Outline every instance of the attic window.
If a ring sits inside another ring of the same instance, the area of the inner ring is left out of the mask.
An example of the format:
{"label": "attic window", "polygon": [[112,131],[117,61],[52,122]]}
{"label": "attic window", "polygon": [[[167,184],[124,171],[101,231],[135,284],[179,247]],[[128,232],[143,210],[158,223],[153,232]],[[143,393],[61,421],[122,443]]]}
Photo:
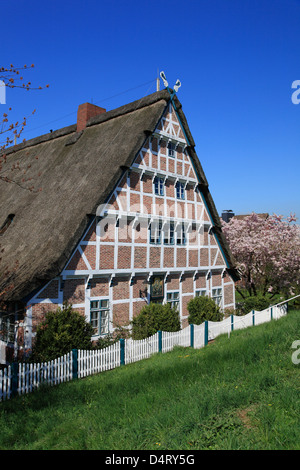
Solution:
{"label": "attic window", "polygon": [[169,142],[168,145],[168,156],[173,157],[175,157],[175,144],[173,142]]}
{"label": "attic window", "polygon": [[0,235],[3,235],[12,222],[15,216],[14,214],[9,214],[2,226],[1,225],[0,231]]}

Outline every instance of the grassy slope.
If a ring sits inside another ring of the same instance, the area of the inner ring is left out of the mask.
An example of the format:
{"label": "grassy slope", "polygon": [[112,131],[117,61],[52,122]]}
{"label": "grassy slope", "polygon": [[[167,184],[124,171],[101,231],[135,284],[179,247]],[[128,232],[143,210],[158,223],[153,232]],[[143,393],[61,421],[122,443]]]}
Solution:
{"label": "grassy slope", "polygon": [[293,365],[291,358],[293,341],[300,339],[300,312],[292,311],[286,318],[263,325],[234,332],[229,339],[225,334],[201,350],[178,348],[169,353],[156,355],[149,359],[111,371],[19,397],[0,404],[0,449],[98,449],[111,450],[166,449],[170,450],[221,449],[300,449],[300,365]]}

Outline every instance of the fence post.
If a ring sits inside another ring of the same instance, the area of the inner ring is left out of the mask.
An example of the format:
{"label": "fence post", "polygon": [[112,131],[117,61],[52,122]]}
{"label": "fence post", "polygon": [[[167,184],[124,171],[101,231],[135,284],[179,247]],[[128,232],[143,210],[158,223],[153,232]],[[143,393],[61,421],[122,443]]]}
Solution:
{"label": "fence post", "polygon": [[208,343],[208,321],[205,321],[204,324],[204,345],[206,346]]}
{"label": "fence post", "polygon": [[271,317],[271,321],[273,318],[273,307],[271,307],[270,309]]}
{"label": "fence post", "polygon": [[252,310],[252,323],[254,327],[255,325],[255,310]]}
{"label": "fence post", "polygon": [[232,313],[231,318],[231,331],[235,330],[234,329],[234,317]]}
{"label": "fence post", "polygon": [[11,394],[12,396],[16,396],[18,393],[18,374],[19,364],[15,362],[11,364]]}
{"label": "fence post", "polygon": [[125,365],[125,340],[126,339],[122,338],[120,340],[120,365]]}
{"label": "fence post", "polygon": [[194,325],[192,324],[190,324],[190,345],[193,349],[194,345]]}
{"label": "fence post", "polygon": [[162,332],[160,329],[158,332],[158,346],[159,352],[162,352]]}
{"label": "fence post", "polygon": [[78,377],[78,349],[72,349],[72,369],[73,379],[77,379]]}

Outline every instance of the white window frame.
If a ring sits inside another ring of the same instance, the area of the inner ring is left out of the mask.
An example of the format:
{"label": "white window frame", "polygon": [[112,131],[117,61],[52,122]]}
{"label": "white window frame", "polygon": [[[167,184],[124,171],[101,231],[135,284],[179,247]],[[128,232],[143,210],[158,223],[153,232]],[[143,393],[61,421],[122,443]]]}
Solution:
{"label": "white window frame", "polygon": [[149,230],[150,244],[161,244],[162,230],[162,220],[156,220],[158,221],[153,221],[150,223]]}
{"label": "white window frame", "polygon": [[175,225],[174,221],[168,221],[164,226],[164,231],[163,229],[164,235],[164,244],[167,245],[174,245],[175,243]]}
{"label": "white window frame", "polygon": [[176,186],[176,198],[180,200],[185,200],[185,183],[181,181],[177,181]]}
{"label": "white window frame", "polygon": [[154,179],[154,191],[155,195],[162,196],[164,195],[164,178],[157,176]]}
{"label": "white window frame", "polygon": [[12,343],[14,342],[15,330],[15,314],[6,312],[4,311],[0,311],[0,339],[5,342],[8,343]]}
{"label": "white window frame", "polygon": [[[106,296],[105,298],[90,299],[90,322],[94,330],[93,336],[103,336],[109,334],[110,311],[110,304],[109,300]],[[106,314],[106,318],[104,318],[104,325],[103,320],[102,314],[104,311]],[[93,303],[98,303],[98,306],[92,306]],[[102,306],[102,302],[106,302],[107,304]],[[97,317],[93,318],[93,314],[97,314]]]}
{"label": "white window frame", "polygon": [[166,295],[166,302],[170,304],[171,308],[176,308],[179,314],[180,308],[180,292],[178,291],[168,291]]}
{"label": "white window frame", "polygon": [[167,146],[168,152],[168,156],[172,158],[175,158],[175,152],[176,147],[174,143],[175,142],[169,142]]}
{"label": "white window frame", "polygon": [[223,290],[222,287],[215,287],[217,288],[212,288],[212,298],[216,304],[217,305],[220,307],[222,307],[223,294]]}
{"label": "white window frame", "polygon": [[195,296],[198,297],[203,296],[207,296],[207,289],[205,288],[199,288],[201,289],[196,289],[195,292]]}
{"label": "white window frame", "polygon": [[184,222],[181,222],[176,229],[176,244],[178,245],[185,246],[186,244],[186,234]]}

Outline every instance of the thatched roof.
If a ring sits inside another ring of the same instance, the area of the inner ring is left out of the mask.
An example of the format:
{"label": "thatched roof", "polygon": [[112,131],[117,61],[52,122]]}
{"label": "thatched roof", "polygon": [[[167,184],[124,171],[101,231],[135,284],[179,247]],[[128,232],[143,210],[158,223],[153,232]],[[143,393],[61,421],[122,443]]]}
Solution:
{"label": "thatched roof", "polygon": [[[0,256],[0,294],[8,280],[4,267],[11,270],[13,285],[6,295],[7,300],[22,300],[61,272],[84,232],[91,217],[95,215],[97,207],[106,201],[126,167],[130,166],[149,134],[153,132],[166,107],[170,97],[168,90],[162,90],[137,101],[90,119],[86,128],[80,132],[76,132],[76,124],[39,137],[10,148],[6,152],[7,158],[6,169],[19,162],[23,168],[32,165],[25,176],[32,175],[35,190],[30,192],[21,187],[23,183],[19,180],[20,185],[0,181],[0,198],[1,202],[0,223],[0,250],[4,250]],[[179,101],[176,96],[175,101],[190,144],[189,151],[198,173],[201,183],[201,190],[206,200],[216,231],[230,267],[234,271],[233,261],[221,231],[219,218],[209,191],[204,173],[194,149],[194,143]],[[1,234],[1,229],[10,214],[15,214],[11,226]],[[11,172],[12,177],[19,172]],[[19,267],[14,269],[16,261]]]}

